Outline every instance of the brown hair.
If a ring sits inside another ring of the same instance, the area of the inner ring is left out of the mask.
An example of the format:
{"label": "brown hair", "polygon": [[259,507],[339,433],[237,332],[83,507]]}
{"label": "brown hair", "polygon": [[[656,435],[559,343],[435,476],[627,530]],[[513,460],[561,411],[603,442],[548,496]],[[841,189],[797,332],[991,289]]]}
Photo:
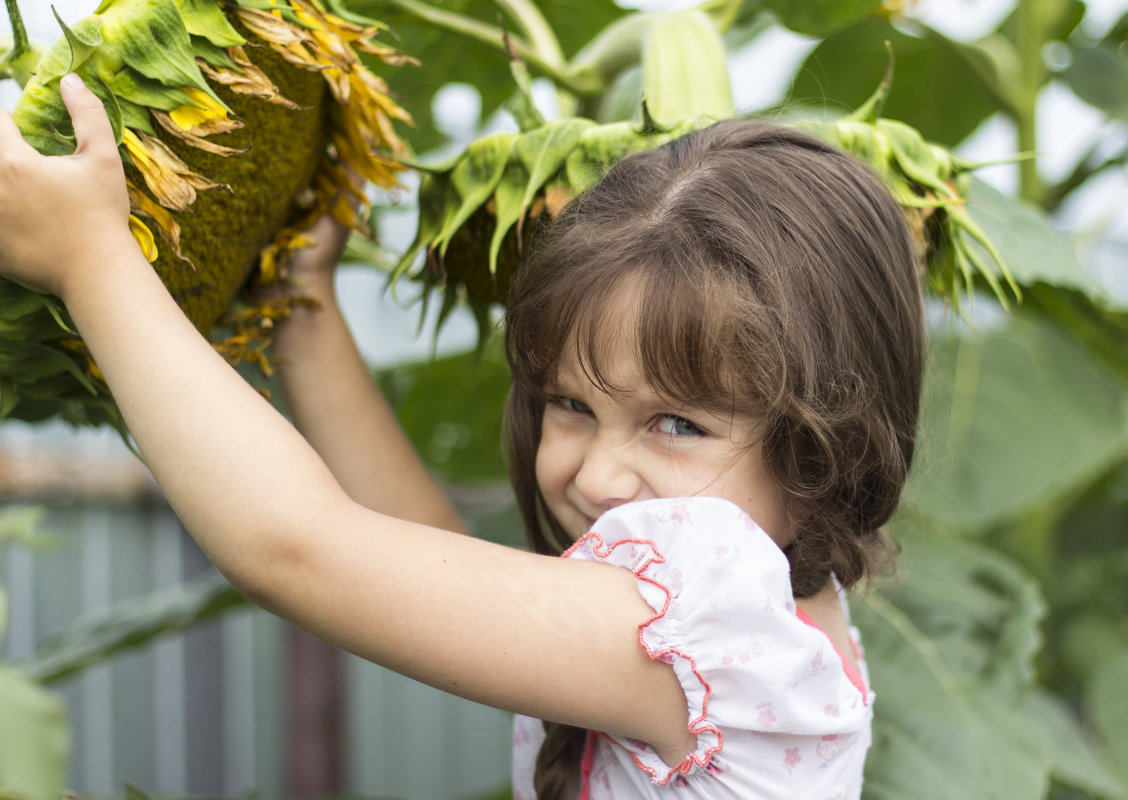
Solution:
{"label": "brown hair", "polygon": [[[896,508],[913,456],[923,361],[922,303],[912,241],[902,212],[876,175],[855,159],[797,130],[755,120],[729,120],[686,135],[662,147],[621,159],[595,187],[573,200],[539,240],[511,295],[506,322],[506,345],[513,376],[506,418],[511,477],[533,549],[556,555],[572,543],[550,513],[536,484],[535,461],[545,397],[563,353],[575,346],[585,371],[601,389],[616,391],[599,368],[611,327],[622,323],[607,300],[625,289],[639,299],[634,332],[640,366],[654,390],[669,398],[723,412],[755,415],[764,424],[762,450],[767,470],[785,498],[795,538],[787,550],[796,597],[815,595],[832,572],[849,587],[892,559],[893,546],[881,529]],[[537,764],[537,797],[563,797],[576,778],[581,731],[546,723],[549,734]]]}

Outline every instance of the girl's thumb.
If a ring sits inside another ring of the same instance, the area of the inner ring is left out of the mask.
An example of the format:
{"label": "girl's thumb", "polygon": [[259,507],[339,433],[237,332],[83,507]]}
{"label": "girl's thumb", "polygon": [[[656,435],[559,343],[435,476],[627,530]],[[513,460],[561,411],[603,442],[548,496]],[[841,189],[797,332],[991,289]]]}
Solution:
{"label": "girl's thumb", "polygon": [[77,142],[76,153],[104,147],[108,141],[110,148],[116,148],[112,126],[101,101],[94,93],[87,88],[79,76],[74,73],[69,73],[62,77],[60,84],[60,92],[71,118]]}

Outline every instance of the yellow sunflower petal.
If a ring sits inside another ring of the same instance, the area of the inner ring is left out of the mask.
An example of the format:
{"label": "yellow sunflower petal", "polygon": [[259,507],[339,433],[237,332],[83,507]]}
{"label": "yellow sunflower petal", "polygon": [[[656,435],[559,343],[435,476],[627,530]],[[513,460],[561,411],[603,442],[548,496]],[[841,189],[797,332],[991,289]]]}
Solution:
{"label": "yellow sunflower petal", "polygon": [[308,37],[302,28],[296,26],[274,13],[251,8],[237,7],[236,13],[241,23],[254,33],[264,40],[273,44],[284,45],[299,43]]}
{"label": "yellow sunflower petal", "polygon": [[230,117],[226,108],[205,93],[191,87],[184,87],[180,90],[189,98],[189,103],[173,109],[167,113],[172,121],[185,130],[201,135],[232,130],[242,127],[242,123]]}
{"label": "yellow sunflower petal", "polygon": [[180,244],[180,238],[181,228],[169,211],[161,206],[131,182],[127,182],[127,188],[132,210],[135,214],[152,220],[159,234],[170,246],[175,254],[183,260],[188,262],[195,270],[195,265],[188,258],[183,255]]}
{"label": "yellow sunflower petal", "polygon": [[227,50],[228,55],[238,66],[237,70],[220,67],[214,67],[201,59],[197,61],[203,74],[210,80],[227,87],[237,94],[250,95],[297,111],[299,106],[281,95],[279,89],[262,70],[250,61],[242,47],[232,47]]}
{"label": "yellow sunflower petal", "polygon": [[197,190],[213,189],[221,186],[194,172],[160,140],[143,132],[125,128],[123,132],[123,145],[151,191],[162,206],[179,211],[184,211],[196,200]]}
{"label": "yellow sunflower petal", "polygon": [[[195,148],[224,157],[245,154],[250,148],[235,148],[218,144],[202,137],[209,135],[215,131],[193,131],[185,130],[171,120],[167,113],[153,109],[149,112],[160,126],[171,135],[190,144]],[[238,127],[243,127],[240,122]]]}
{"label": "yellow sunflower petal", "polygon": [[155,262],[159,254],[156,245],[154,237],[151,231],[140,218],[132,214],[129,216],[129,224],[130,230],[134,238],[137,242],[143,254],[150,263]]}

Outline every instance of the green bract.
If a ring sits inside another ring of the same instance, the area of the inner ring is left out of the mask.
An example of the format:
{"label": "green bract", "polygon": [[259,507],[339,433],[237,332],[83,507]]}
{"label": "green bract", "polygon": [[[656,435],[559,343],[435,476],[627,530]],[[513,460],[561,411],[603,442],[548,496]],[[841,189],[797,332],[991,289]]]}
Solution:
{"label": "green bract", "polygon": [[517,90],[509,106],[521,130],[492,134],[475,140],[460,155],[436,165],[413,164],[422,174],[419,192],[419,219],[416,237],[393,271],[393,281],[410,272],[419,253],[425,253],[425,265],[414,274],[428,288],[442,286],[444,298],[439,325],[463,297],[476,316],[483,336],[490,329],[489,305],[505,300],[510,279],[543,212],[554,215],[569,199],[598,181],[615,161],[633,152],[654,148],[687,132],[734,114],[722,40],[709,18],[699,11],[634,14],[609,28],[589,46],[576,71],[582,75],[586,63],[640,60],[645,64],[644,95],[638,121],[601,123],[578,116],[545,121],[533,105],[528,76],[520,60],[511,62]]}
{"label": "green bract", "polygon": [[[252,274],[275,280],[284,274],[287,253],[309,243],[301,231],[325,210],[354,227],[360,225],[347,199],[358,194],[345,171],[349,166],[377,185],[392,186],[404,147],[392,131],[392,120],[408,117],[387,95],[387,86],[361,62],[358,51],[398,64],[404,57],[369,41],[380,30],[377,24],[358,25],[327,11],[319,0],[104,0],[91,15],[70,25],[56,17],[64,34],[30,65],[32,51],[16,36],[8,55],[0,59],[0,73],[26,82],[12,115],[27,142],[46,155],[66,154],[74,149],[73,129],[58,90],[61,77],[75,71],[103,102],[112,123],[126,170],[135,239],[183,310],[203,333],[221,322]],[[96,367],[57,301],[0,280],[0,416],[32,421],[59,416],[76,423],[124,426]],[[275,303],[240,309],[215,345],[230,361],[251,360],[269,369],[264,355],[272,319],[288,314],[288,305]],[[309,186],[312,200],[300,208],[292,199]],[[18,18],[12,30],[23,33]]]}
{"label": "green bract", "polygon": [[[533,108],[526,75],[518,61],[513,64],[519,90],[511,107],[521,131],[490,134],[471,143],[462,153],[438,165],[416,165],[423,174],[419,190],[419,223],[415,240],[393,272],[393,281],[410,272],[421,252],[426,254],[423,265],[413,274],[428,287],[443,287],[444,297],[440,326],[459,298],[466,297],[484,335],[489,329],[489,304],[505,301],[508,284],[542,212],[553,215],[563,204],[598,180],[615,161],[632,152],[656,147],[685,133],[734,114],[722,44],[708,18],[698,12],[670,12],[651,15],[631,15],[606,31],[589,49],[604,59],[624,58],[632,43],[643,67],[644,98],[639,121],[599,124],[587,118],[567,117],[545,122]],[[791,123],[860,158],[879,174],[905,210],[925,258],[928,287],[959,310],[961,296],[970,290],[976,275],[986,282],[1006,306],[1008,290],[1017,298],[1021,292],[999,253],[966,210],[967,172],[976,166],[927,141],[912,127],[877,115],[889,83],[888,76],[872,97],[854,113],[839,120],[804,120]]]}

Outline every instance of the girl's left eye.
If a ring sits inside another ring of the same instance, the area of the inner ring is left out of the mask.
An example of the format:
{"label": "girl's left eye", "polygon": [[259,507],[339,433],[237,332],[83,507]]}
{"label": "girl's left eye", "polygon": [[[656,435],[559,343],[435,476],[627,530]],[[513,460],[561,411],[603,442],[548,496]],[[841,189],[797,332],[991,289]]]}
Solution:
{"label": "girl's left eye", "polygon": [[663,415],[657,420],[656,428],[659,432],[675,436],[701,436],[705,433],[701,428],[691,421],[684,418],[673,415]]}

